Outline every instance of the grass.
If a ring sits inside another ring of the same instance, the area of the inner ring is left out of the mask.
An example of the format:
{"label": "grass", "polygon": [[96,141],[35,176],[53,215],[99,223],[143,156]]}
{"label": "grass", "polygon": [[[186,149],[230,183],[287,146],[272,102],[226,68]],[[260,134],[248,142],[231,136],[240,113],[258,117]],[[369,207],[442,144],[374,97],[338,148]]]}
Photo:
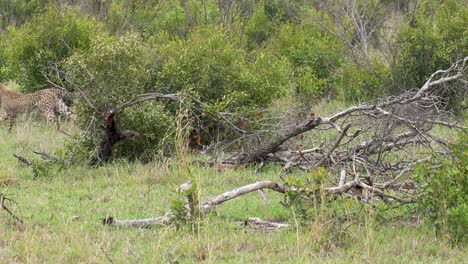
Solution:
{"label": "grass", "polygon": [[[279,203],[283,198],[280,194],[265,191],[269,201],[265,205],[256,192],[226,203],[213,212],[189,225],[183,226],[179,229],[173,226],[149,229],[119,229],[103,226],[100,221],[108,215],[122,219],[152,217],[161,215],[170,209],[171,202],[176,196],[175,187],[189,179],[197,181],[201,200],[234,188],[260,180],[279,180],[278,168],[270,167],[257,175],[250,169],[225,170],[221,172],[216,169],[191,166],[187,169],[176,160],[165,163],[151,163],[147,164],[116,162],[97,168],[75,166],[62,170],[50,170],[50,174],[35,178],[32,168],[17,161],[11,154],[15,153],[36,160],[31,151],[38,150],[52,153],[62,147],[66,136],[47,125],[29,120],[22,120],[9,134],[4,123],[0,128],[0,192],[15,200],[21,209],[26,224],[20,229],[4,211],[0,211],[0,263],[167,263],[167,255],[182,263],[202,262],[207,263],[445,263],[463,263],[466,259],[466,249],[453,247],[444,239],[436,237],[432,229],[424,226],[409,226],[403,222],[381,223],[377,221],[373,209],[369,207],[359,213],[363,215],[359,221],[340,224],[331,217],[318,217],[316,221],[305,225],[296,225],[293,212]],[[264,232],[238,226],[234,223],[247,217],[256,217],[288,221],[294,228],[273,232]],[[65,131],[74,131],[74,127],[69,124],[64,126]],[[19,212],[16,207],[10,206],[15,212]]]}

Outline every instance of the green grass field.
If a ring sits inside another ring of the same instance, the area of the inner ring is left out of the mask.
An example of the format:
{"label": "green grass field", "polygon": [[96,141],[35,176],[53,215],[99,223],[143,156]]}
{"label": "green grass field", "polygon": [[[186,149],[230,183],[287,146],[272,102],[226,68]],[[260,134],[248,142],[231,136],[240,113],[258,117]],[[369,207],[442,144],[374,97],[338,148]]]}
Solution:
{"label": "green grass field", "polygon": [[[24,226],[18,226],[4,210],[0,210],[0,263],[168,263],[168,257],[180,263],[417,263],[467,263],[467,248],[452,247],[444,237],[437,237],[432,229],[417,221],[403,220],[386,222],[377,219],[375,209],[367,207],[355,213],[362,215],[355,220],[339,224],[330,216],[320,216],[309,224],[296,224],[296,215],[292,210],[284,207],[278,202],[284,198],[278,193],[265,191],[268,200],[266,204],[256,192],[225,203],[212,213],[179,228],[173,226],[148,229],[120,229],[101,225],[101,219],[107,216],[113,216],[119,219],[146,218],[162,215],[170,209],[172,200],[176,197],[175,188],[187,180],[196,181],[201,200],[258,180],[269,180],[280,181],[278,168],[270,167],[257,174],[251,169],[228,169],[221,172],[215,168],[203,168],[173,160],[165,162],[147,164],[116,162],[97,168],[74,166],[61,170],[50,170],[48,174],[36,177],[31,167],[21,163],[14,157],[14,153],[39,161],[39,157],[33,154],[32,150],[52,153],[63,146],[67,136],[40,122],[28,122],[22,121],[8,134],[5,122],[0,125],[0,192],[17,202],[24,220]],[[292,228],[270,232],[258,231],[248,227],[240,227],[235,223],[248,217],[280,220],[290,223]],[[69,124],[64,126],[65,131],[72,132],[75,128]],[[10,204],[11,209],[19,215],[19,209]]]}

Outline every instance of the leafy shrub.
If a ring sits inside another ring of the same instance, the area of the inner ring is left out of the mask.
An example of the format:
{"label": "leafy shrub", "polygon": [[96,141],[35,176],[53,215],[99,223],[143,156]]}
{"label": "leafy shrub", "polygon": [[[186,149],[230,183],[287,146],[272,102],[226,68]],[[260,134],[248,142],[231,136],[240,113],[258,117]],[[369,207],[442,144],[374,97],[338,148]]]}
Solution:
{"label": "leafy shrub", "polygon": [[81,50],[87,50],[91,44],[91,40],[96,34],[98,26],[94,20],[80,16],[78,10],[71,8],[65,8],[63,11],[49,5],[44,12],[35,14],[30,21],[26,22],[21,28],[11,28],[3,40],[5,63],[2,68],[2,72],[6,78],[14,79],[18,83],[25,87],[26,91],[31,92],[38,89],[42,85],[46,83],[45,78],[42,74],[52,73],[56,73],[49,68],[55,63],[59,63],[70,56],[75,52]]}
{"label": "leafy shrub", "polygon": [[[207,27],[192,33],[185,42],[175,41],[169,43],[160,48],[159,52],[162,66],[158,70],[157,83],[159,87],[169,87],[168,92],[190,92],[207,104],[204,108],[205,117],[216,111],[227,111],[245,114],[253,113],[258,108],[268,106],[272,101],[285,93],[289,87],[290,65],[286,60],[277,58],[267,51],[259,51],[255,53],[247,53],[241,49],[233,47],[230,42],[221,31],[213,27]],[[206,117],[203,121],[208,132],[213,132],[215,124]]]}
{"label": "leafy shrub", "polygon": [[35,178],[50,177],[54,177],[64,169],[64,164],[59,162],[55,162],[39,160],[34,160],[31,166],[32,168],[33,174]]}
{"label": "leafy shrub", "polygon": [[321,98],[324,94],[327,87],[327,79],[321,78],[316,75],[311,67],[305,66],[299,66],[295,68],[296,94],[300,102],[302,102],[306,105],[310,105],[315,102],[315,99]]}
{"label": "leafy shrub", "polygon": [[[150,43],[142,41],[140,37],[131,33],[116,37],[100,34],[91,43],[88,51],[78,51],[68,58],[64,66],[71,80],[84,87],[84,91],[90,99],[98,105],[118,106],[138,94],[151,91],[167,93],[176,92],[191,93],[204,102],[201,126],[210,134],[216,127],[216,120],[210,118],[210,114],[217,111],[229,111],[246,115],[257,113],[257,108],[267,106],[279,96],[285,93],[289,86],[290,65],[285,59],[279,59],[266,51],[249,54],[231,46],[229,41],[221,31],[215,28],[205,28],[192,33],[185,42],[171,41],[159,47],[158,53],[152,48]],[[118,156],[150,157],[168,131],[174,131],[174,116],[179,109],[176,103],[151,101],[128,108],[118,117],[122,129],[131,129],[139,132],[141,136],[127,143],[123,143],[112,150]],[[93,110],[81,98],[76,104],[79,122],[84,128],[91,122]],[[88,148],[98,145],[103,135],[96,122],[93,131],[82,145]]]}
{"label": "leafy shrub", "polygon": [[313,28],[293,23],[286,23],[280,30],[276,43],[273,44],[274,49],[284,56],[290,61],[294,68],[294,80],[296,88],[296,93],[302,102],[310,103],[326,94],[332,92],[330,84],[330,78],[343,62],[343,46],[337,42],[334,38]]}
{"label": "leafy shrub", "polygon": [[455,156],[455,160],[450,159],[445,157],[441,159],[442,166],[435,169],[428,167],[428,164],[423,164],[417,168],[416,173],[423,187],[423,191],[419,201],[419,207],[422,213],[427,216],[431,223],[433,223],[438,231],[442,233],[447,232],[454,243],[466,243],[468,238],[466,230],[468,230],[468,194],[466,191],[468,188],[468,137],[465,133],[451,148]]}
{"label": "leafy shrub", "polygon": [[265,12],[263,8],[258,8],[253,14],[250,18],[246,26],[245,31],[247,42],[249,46],[261,45],[265,41],[274,33],[275,24],[271,17],[269,18]]}
{"label": "leafy shrub", "polygon": [[356,102],[364,100],[370,100],[381,96],[388,92],[386,88],[390,82],[388,76],[389,76],[388,67],[379,63],[375,63],[372,67],[372,69],[365,67],[361,67],[348,63],[343,65],[331,79],[334,86],[335,86],[334,91],[339,99],[349,102]]}
{"label": "leafy shrub", "polygon": [[[65,66],[70,78],[73,82],[81,85],[85,94],[100,107],[115,107],[129,100],[139,94],[152,91],[159,91],[152,86],[156,70],[154,66],[156,62],[156,55],[149,46],[143,42],[137,35],[129,34],[114,37],[102,34],[96,37],[92,42],[88,51],[76,52],[66,61]],[[140,136],[134,139],[129,143],[118,144],[113,150],[116,156],[130,156],[143,158],[149,158],[156,149],[159,143],[173,123],[173,119],[162,103],[155,101],[141,103],[125,109],[118,117],[119,126],[123,129],[130,129],[138,132]],[[94,111],[81,96],[76,103],[76,110],[80,124],[85,127],[92,123]],[[103,121],[94,122],[93,132],[88,135],[89,139],[88,144],[82,144],[88,148],[96,147],[102,138],[102,131],[99,127]],[[92,75],[92,84],[88,83]]]}
{"label": "leafy shrub", "polygon": [[[436,1],[429,1],[424,3],[414,18],[405,26],[398,31],[397,41],[399,53],[396,60],[396,64],[392,72],[400,90],[407,90],[416,88],[422,86],[429,76],[434,72],[438,70],[447,68],[455,61],[462,58],[468,54],[468,38],[466,37],[468,26],[468,9],[463,0],[451,0],[440,3],[436,3]],[[458,93],[453,91],[443,95],[452,100],[452,105],[461,98]],[[462,87],[458,92],[463,92]]]}
{"label": "leafy shrub", "polygon": [[43,1],[35,0],[23,1],[0,0],[0,31],[5,29],[9,26],[18,26],[22,25],[25,21],[27,19],[36,11],[37,11]]}
{"label": "leafy shrub", "polygon": [[[294,210],[296,216],[302,221],[309,221],[313,220],[322,204],[322,195],[321,191],[328,173],[327,169],[321,167],[307,175],[293,176],[286,177],[285,185],[293,191],[286,191],[283,204],[288,207]],[[303,192],[296,192],[297,189],[306,190]]]}
{"label": "leafy shrub", "polygon": [[277,43],[277,48],[281,54],[285,56],[292,62],[294,66],[310,66],[318,78],[328,78],[342,62],[343,58],[343,46],[333,37],[319,31],[309,26],[309,27],[292,23],[284,24],[279,33]]}
{"label": "leafy shrub", "polygon": [[[145,38],[158,34],[161,31],[166,31],[172,36],[177,36],[184,37],[188,31],[186,19],[183,8],[180,5],[180,3],[166,3],[159,1],[151,0],[149,1],[134,1],[130,2],[126,1],[113,1],[109,4],[108,17],[106,23],[109,30],[112,34],[119,34],[127,32],[137,32]],[[158,9],[154,7],[158,5]]]}

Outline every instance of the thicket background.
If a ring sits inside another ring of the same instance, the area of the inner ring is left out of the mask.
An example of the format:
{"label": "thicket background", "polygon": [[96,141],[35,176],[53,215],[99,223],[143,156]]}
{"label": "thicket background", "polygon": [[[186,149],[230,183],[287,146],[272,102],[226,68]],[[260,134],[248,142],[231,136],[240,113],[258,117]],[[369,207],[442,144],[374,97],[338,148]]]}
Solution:
{"label": "thicket background", "polygon": [[[464,0],[434,1],[361,0],[357,1],[298,1],[276,0],[252,1],[137,1],[19,1],[1,0],[0,5],[0,81],[15,81],[25,93],[43,88],[47,84],[45,76],[60,84],[67,75],[67,88],[74,89],[71,83],[82,86],[88,97],[101,106],[121,104],[136,95],[147,92],[173,93],[180,92],[190,93],[207,103],[202,111],[206,114],[192,124],[192,134],[201,134],[205,144],[228,137],[230,133],[206,113],[229,112],[239,115],[238,125],[246,118],[255,119],[261,110],[274,104],[306,110],[321,100],[336,100],[353,103],[417,88],[436,70],[445,68],[468,53],[468,9]],[[121,117],[122,127],[140,132],[141,136],[117,148],[117,156],[150,158],[154,154],[148,147],[154,150],[173,128],[174,116],[179,107],[169,102],[150,102],[128,110]],[[460,112],[463,107],[464,89],[455,89],[442,95],[447,97],[449,106]],[[83,127],[90,123],[92,109],[79,99],[75,106]],[[90,153],[99,129],[87,139]]]}

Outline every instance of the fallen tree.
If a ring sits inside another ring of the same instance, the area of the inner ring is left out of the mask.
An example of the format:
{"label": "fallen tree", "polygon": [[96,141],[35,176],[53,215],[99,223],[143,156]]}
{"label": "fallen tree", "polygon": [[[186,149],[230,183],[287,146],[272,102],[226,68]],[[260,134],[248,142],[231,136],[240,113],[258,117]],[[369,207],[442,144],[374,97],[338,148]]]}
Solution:
{"label": "fallen tree", "polygon": [[[333,195],[364,196],[388,201],[392,201],[403,204],[416,202],[418,184],[408,176],[416,165],[425,162],[431,161],[431,156],[436,152],[450,157],[449,141],[441,135],[434,134],[434,126],[449,129],[463,130],[467,128],[452,118],[452,114],[444,109],[446,101],[437,94],[437,89],[456,81],[461,82],[466,90],[466,58],[455,63],[448,70],[440,70],[432,74],[427,81],[420,89],[366,103],[348,108],[326,117],[320,117],[312,113],[300,124],[290,126],[270,142],[253,150],[249,153],[241,153],[230,158],[222,160],[222,163],[235,164],[267,163],[271,162],[283,165],[285,171],[294,167],[304,170],[313,170],[324,166],[337,179],[329,179],[331,186],[320,189],[324,195]],[[199,214],[203,214],[229,200],[257,190],[268,189],[284,194],[291,192],[310,195],[316,193],[316,190],[291,186],[270,181],[261,181],[241,187],[211,198],[197,206]],[[154,218],[130,220],[119,220],[110,216],[102,221],[107,225],[129,227],[146,227],[169,224],[176,218],[174,212],[169,212],[163,216]],[[333,136],[329,143],[305,148],[297,143],[290,143],[292,139],[305,133],[322,132],[330,131]],[[152,95],[146,95],[131,101],[129,105],[148,99]],[[187,204],[188,211],[193,211],[194,205]],[[349,194],[349,190],[360,190],[355,194]],[[286,142],[294,149],[283,147]],[[346,181],[350,176],[352,180]]]}
{"label": "fallen tree", "polygon": [[[315,193],[318,191],[305,188],[298,188],[293,186],[281,185],[272,181],[260,181],[258,182],[243,186],[213,197],[202,203],[193,205],[188,203],[184,206],[187,210],[187,215],[194,211],[189,208],[198,207],[197,212],[202,215],[206,214],[211,210],[228,201],[252,192],[260,190],[267,189],[283,194],[290,192],[296,192],[309,197],[311,193]],[[102,224],[120,227],[126,227],[147,228],[155,226],[160,226],[169,225],[176,220],[176,216],[175,212],[170,211],[162,216],[144,219],[120,220],[113,217],[108,217],[102,220]],[[363,183],[359,178],[359,173],[353,180],[335,187],[329,187],[321,189],[322,194],[326,196],[342,194],[347,192],[353,188],[359,187],[367,191],[371,195],[375,195],[402,203],[410,203],[415,202],[410,200],[406,201],[400,198],[387,194],[383,191]],[[288,227],[290,226],[286,224],[280,224],[275,222],[263,220],[256,218],[246,220],[254,226],[260,226],[265,225],[269,229]]]}
{"label": "fallen tree", "polygon": [[[234,159],[225,161],[232,163],[248,163],[265,161],[289,163],[299,158],[307,163],[301,165],[330,166],[341,161],[348,161],[358,157],[368,157],[374,155],[379,155],[412,144],[423,144],[431,142],[444,146],[446,142],[442,139],[430,134],[433,126],[441,126],[451,128],[464,129],[465,127],[455,122],[448,122],[452,114],[448,111],[444,111],[444,98],[439,97],[433,88],[454,81],[459,81],[466,85],[464,78],[466,73],[466,64],[468,57],[463,60],[459,61],[446,70],[440,70],[432,74],[425,84],[417,91],[409,91],[397,96],[392,96],[377,100],[373,103],[366,103],[348,108],[326,117],[319,117],[310,112],[308,119],[297,126],[293,126],[266,145],[258,148],[250,153],[240,155]],[[285,142],[299,135],[314,131],[332,130],[336,132],[335,140],[326,149],[322,147],[312,147],[308,150],[299,150],[295,149],[286,151],[281,148]],[[305,155],[309,155],[306,159]]]}

